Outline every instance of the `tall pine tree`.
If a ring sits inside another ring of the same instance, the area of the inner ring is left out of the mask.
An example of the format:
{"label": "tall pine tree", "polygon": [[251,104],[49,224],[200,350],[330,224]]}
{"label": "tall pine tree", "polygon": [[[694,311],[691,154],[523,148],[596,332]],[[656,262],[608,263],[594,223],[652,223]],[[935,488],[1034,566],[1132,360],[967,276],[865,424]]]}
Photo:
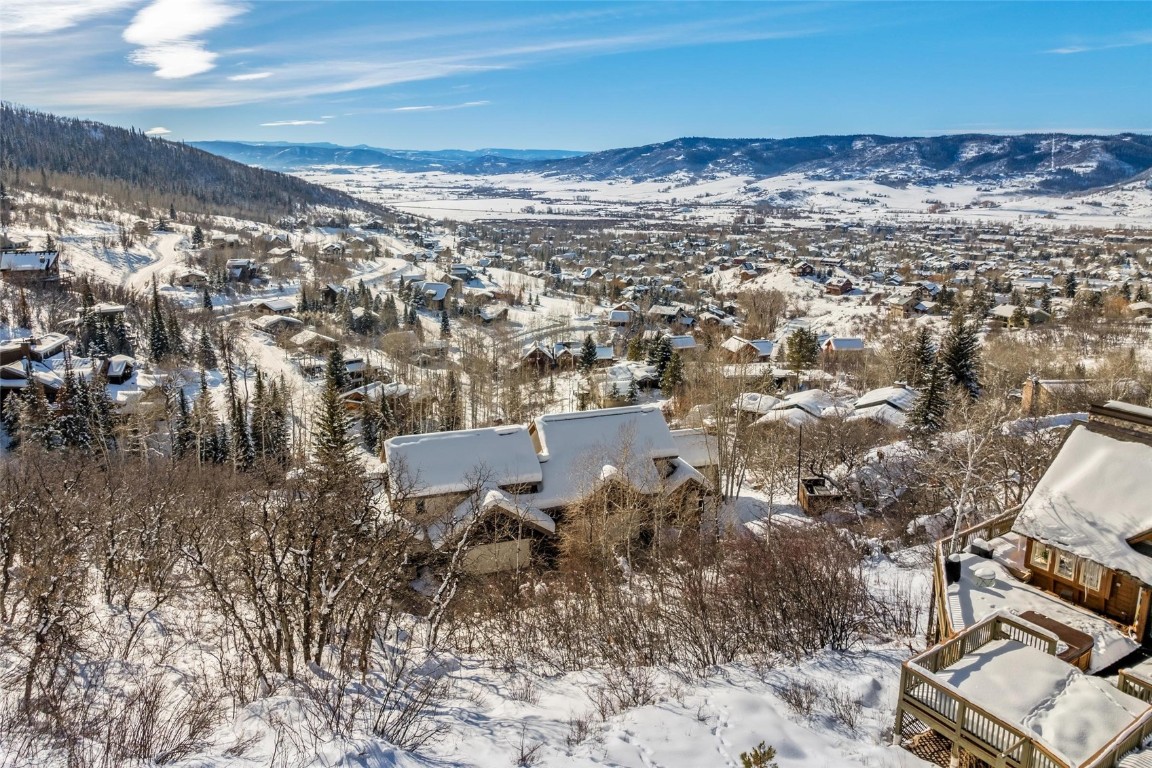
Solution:
{"label": "tall pine tree", "polygon": [[981,387],[979,375],[980,363],[980,348],[975,322],[970,322],[964,311],[958,310],[953,314],[949,328],[941,342],[938,358],[944,369],[948,380],[971,398],[979,397]]}

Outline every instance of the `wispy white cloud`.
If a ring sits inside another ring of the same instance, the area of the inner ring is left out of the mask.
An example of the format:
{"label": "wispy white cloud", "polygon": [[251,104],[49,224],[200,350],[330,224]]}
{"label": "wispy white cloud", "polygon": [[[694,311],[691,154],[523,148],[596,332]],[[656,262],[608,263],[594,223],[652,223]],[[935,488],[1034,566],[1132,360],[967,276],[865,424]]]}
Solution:
{"label": "wispy white cloud", "polygon": [[303,126],[314,125],[321,125],[325,124],[325,120],[285,120],[262,123],[259,125],[263,127]]}
{"label": "wispy white cloud", "polygon": [[170,134],[172,132],[167,127],[157,126],[152,128],[145,131],[145,135],[152,136],[162,136]]}
{"label": "wispy white cloud", "polygon": [[227,77],[227,80],[232,81],[252,81],[266,79],[274,74],[270,71],[264,71],[260,72],[256,72],[234,75]]}
{"label": "wispy white cloud", "polygon": [[1045,53],[1061,55],[1068,55],[1132,47],[1152,44],[1152,31],[1147,30],[1128,33],[1110,40],[1099,40],[1077,44],[1072,44],[1047,50]]}
{"label": "wispy white cloud", "polygon": [[9,35],[33,35],[46,34],[66,29],[93,18],[125,9],[140,4],[141,0],[55,0],[51,3],[40,0],[5,0],[0,6],[0,27]]}
{"label": "wispy white cloud", "polygon": [[[256,42],[217,53],[202,38],[204,33],[234,19],[245,10],[233,0],[154,0],[139,11],[123,34],[124,40],[139,47],[131,56],[133,62],[151,67],[159,77],[143,77],[130,69],[110,72],[106,67],[92,68],[81,52],[112,54],[105,30],[78,27],[63,33],[76,39],[61,47],[60,57],[30,57],[14,53],[4,59],[5,89],[11,96],[46,108],[94,111],[112,114],[146,108],[218,108],[323,97],[328,104],[339,102],[342,96],[409,83],[423,82],[509,69],[523,69],[549,62],[628,51],[819,34],[819,30],[781,30],[777,24],[764,24],[758,15],[674,24],[641,8],[630,29],[605,36],[600,29],[569,29],[570,18],[547,18],[540,33],[527,39],[522,34],[473,36],[436,47],[423,38],[410,46],[358,46],[357,38],[378,31],[367,24],[354,32],[343,30],[315,38],[307,48],[285,54],[285,41],[272,36],[254,38]],[[178,82],[216,67],[218,56],[243,56],[254,71]],[[369,109],[356,114],[440,111],[482,106],[480,102],[440,105],[422,99],[404,107]],[[38,50],[32,41],[17,41],[18,50],[29,54]],[[448,51],[442,55],[427,55],[433,49]]]}
{"label": "wispy white cloud", "polygon": [[454,110],[478,107],[488,105],[489,101],[484,100],[482,101],[472,101],[463,103],[446,105],[420,105],[404,106],[389,108],[381,108],[371,111],[381,113],[433,112]]}
{"label": "wispy white cloud", "polygon": [[139,47],[128,57],[133,63],[154,68],[156,76],[165,79],[181,79],[206,72],[214,68],[217,54],[207,49],[206,44],[199,36],[226,23],[246,10],[245,6],[220,0],[155,0],[138,12],[122,35],[124,41]]}

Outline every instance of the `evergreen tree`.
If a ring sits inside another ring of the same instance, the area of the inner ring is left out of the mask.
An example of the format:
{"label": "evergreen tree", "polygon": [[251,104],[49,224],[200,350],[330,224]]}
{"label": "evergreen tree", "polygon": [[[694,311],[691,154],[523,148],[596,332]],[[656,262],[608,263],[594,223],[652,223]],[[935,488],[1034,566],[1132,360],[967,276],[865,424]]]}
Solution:
{"label": "evergreen tree", "polygon": [[395,297],[389,294],[383,305],[382,320],[382,325],[385,330],[393,330],[399,327],[399,319]]}
{"label": "evergreen tree", "polygon": [[342,393],[347,387],[347,368],[341,351],[337,346],[330,351],[327,359],[325,375],[326,379],[334,382],[338,393]]}
{"label": "evergreen tree", "polygon": [[1066,276],[1064,286],[1064,294],[1066,298],[1072,299],[1076,297],[1079,283],[1077,279],[1073,273],[1069,272]]}
{"label": "evergreen tree", "polygon": [[361,438],[365,448],[374,455],[378,452],[380,432],[379,412],[371,401],[363,403],[360,414]]}
{"label": "evergreen tree", "polygon": [[442,311],[440,317],[440,339],[446,339],[451,337],[451,330],[448,315],[446,311]]}
{"label": "evergreen tree", "polygon": [[634,336],[629,341],[626,353],[626,359],[630,361],[639,361],[645,358],[645,351],[641,336]]}
{"label": "evergreen tree", "polygon": [[149,338],[149,350],[153,361],[160,361],[167,357],[170,350],[167,329],[156,282],[153,279],[152,290],[152,300],[150,318],[148,326]]}
{"label": "evergreen tree", "polygon": [[597,350],[595,342],[589,333],[583,341],[580,354],[577,363],[578,367],[582,372],[587,373],[594,368],[597,360]]}
{"label": "evergreen tree", "polygon": [[1051,316],[1052,311],[1051,296],[1049,291],[1046,288],[1042,290],[1040,301],[1040,309]]}
{"label": "evergreen tree", "polygon": [[658,380],[662,380],[665,373],[672,359],[674,352],[670,339],[666,336],[661,336],[658,340],[649,344],[646,360],[647,364],[655,367],[655,374]]}
{"label": "evergreen tree", "polygon": [[961,310],[953,314],[950,326],[941,343],[938,356],[949,381],[964,391],[969,397],[976,398],[980,391],[979,369],[980,363],[980,350],[976,327]]}
{"label": "evergreen tree", "polygon": [[927,327],[921,327],[903,337],[897,350],[896,361],[896,377],[915,389],[924,385],[935,361],[936,351],[931,332]]}
{"label": "evergreen tree", "polygon": [[216,368],[218,364],[217,356],[212,344],[206,327],[202,327],[197,346],[197,360],[201,368],[210,370]]}
{"label": "evergreen tree", "polygon": [[1014,328],[1026,328],[1029,323],[1028,315],[1023,305],[1017,303],[1014,307],[1009,323]]}
{"label": "evergreen tree", "polygon": [[88,402],[87,385],[83,378],[75,375],[71,361],[71,356],[65,352],[63,385],[56,397],[54,418],[60,437],[61,444],[66,447],[86,449],[92,445],[92,436],[87,416]]}
{"label": "evergreen tree", "polygon": [[947,412],[947,395],[946,386],[948,373],[942,362],[937,361],[930,367],[927,380],[909,416],[909,422],[914,433],[929,434],[939,431],[944,425]]}
{"label": "evergreen tree", "polygon": [[790,369],[798,374],[814,366],[818,358],[819,352],[819,339],[815,332],[805,328],[797,328],[787,338],[785,349],[785,356]]}
{"label": "evergreen tree", "polygon": [[1138,286],[1138,287],[1134,296],[1135,301],[1148,301],[1148,296],[1147,291],[1144,285],[1142,284]]}
{"label": "evergreen tree", "polygon": [[211,295],[206,283],[203,288],[202,297],[202,308],[210,312],[212,311],[213,305]]}
{"label": "evergreen tree", "polygon": [[193,248],[201,248],[204,246],[205,240],[204,232],[198,224],[193,231],[191,240]]}
{"label": "evergreen tree", "polygon": [[684,381],[683,369],[681,357],[678,353],[673,353],[668,363],[660,380],[660,387],[662,392],[666,395],[674,395],[678,393]]}
{"label": "evergreen tree", "polygon": [[[325,383],[314,420],[313,439],[317,464],[324,472],[333,476],[342,477],[358,471],[354,454],[350,423],[347,411],[339,399],[342,388],[343,374],[343,359],[338,350],[334,350],[326,370]],[[333,364],[338,359],[339,365]]]}
{"label": "evergreen tree", "polygon": [[184,458],[195,443],[195,432],[187,398],[182,386],[178,395],[176,416],[174,422],[174,428],[171,435],[172,451],[173,458],[178,461]]}
{"label": "evergreen tree", "polygon": [[187,352],[185,345],[180,322],[174,311],[169,311],[166,316],[166,333],[168,340],[169,350],[169,354],[179,359],[184,358]]}
{"label": "evergreen tree", "polygon": [[978,319],[985,317],[992,306],[993,300],[988,291],[984,289],[983,285],[978,283],[974,287],[970,298],[969,307],[972,317]]}

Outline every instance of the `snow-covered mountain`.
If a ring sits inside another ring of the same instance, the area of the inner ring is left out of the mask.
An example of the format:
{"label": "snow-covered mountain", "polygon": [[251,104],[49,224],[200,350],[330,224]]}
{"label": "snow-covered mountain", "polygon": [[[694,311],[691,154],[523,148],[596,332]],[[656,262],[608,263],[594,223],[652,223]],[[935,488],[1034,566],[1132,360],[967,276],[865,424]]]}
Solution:
{"label": "snow-covered mountain", "polygon": [[678,174],[699,178],[733,175],[765,178],[799,172],[812,179],[864,179],[939,183],[1006,179],[1031,180],[1038,188],[1067,191],[1086,189],[1121,182],[1152,168],[1152,136],[1129,134],[1110,136],[1040,135],[1000,136],[971,134],[918,138],[897,138],[872,135],[811,137],[775,140],[685,138],[637,148],[614,150],[536,164],[537,171],[598,179],[617,178],[651,180]]}
{"label": "snow-covered mountain", "polygon": [[1038,189],[1057,192],[1083,190],[1125,182],[1152,169],[1152,136],[1133,134],[1110,136],[1039,134],[1012,136],[968,134],[930,137],[905,138],[874,135],[824,136],[782,139],[747,139],[681,138],[662,143],[583,154],[542,151],[497,150],[425,152],[325,145],[253,144],[234,142],[201,142],[195,146],[250,164],[286,170],[325,165],[381,168],[404,171],[444,170],[464,174],[536,173],[594,180],[617,179],[652,181],[672,178],[697,181],[728,176],[768,178],[796,172],[815,180],[868,179],[896,184],[1001,181],[1024,182]]}

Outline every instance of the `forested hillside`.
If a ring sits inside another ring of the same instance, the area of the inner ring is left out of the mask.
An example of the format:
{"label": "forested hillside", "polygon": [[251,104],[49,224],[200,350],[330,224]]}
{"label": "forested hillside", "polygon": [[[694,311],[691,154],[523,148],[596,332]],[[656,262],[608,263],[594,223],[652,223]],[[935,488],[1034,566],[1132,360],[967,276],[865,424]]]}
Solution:
{"label": "forested hillside", "polygon": [[371,210],[374,206],[340,192],[276,172],[250,167],[182,144],[148,136],[139,131],[33,111],[6,104],[0,105],[0,176],[7,185],[19,186],[22,179],[98,195],[107,195],[126,203],[165,208],[171,204],[190,212],[229,214],[244,218],[265,220],[317,206]]}

